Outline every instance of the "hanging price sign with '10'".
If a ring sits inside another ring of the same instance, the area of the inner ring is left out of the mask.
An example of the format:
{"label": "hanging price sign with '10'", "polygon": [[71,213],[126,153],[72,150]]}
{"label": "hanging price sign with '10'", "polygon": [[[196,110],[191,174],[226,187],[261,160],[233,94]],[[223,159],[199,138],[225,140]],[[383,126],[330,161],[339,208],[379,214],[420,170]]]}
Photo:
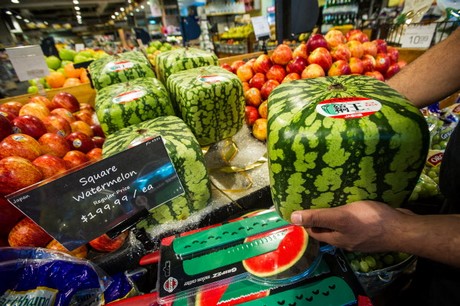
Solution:
{"label": "hanging price sign with '10'", "polygon": [[426,25],[410,25],[405,29],[403,34],[401,38],[401,48],[429,48],[431,44],[436,27],[436,24],[428,24]]}

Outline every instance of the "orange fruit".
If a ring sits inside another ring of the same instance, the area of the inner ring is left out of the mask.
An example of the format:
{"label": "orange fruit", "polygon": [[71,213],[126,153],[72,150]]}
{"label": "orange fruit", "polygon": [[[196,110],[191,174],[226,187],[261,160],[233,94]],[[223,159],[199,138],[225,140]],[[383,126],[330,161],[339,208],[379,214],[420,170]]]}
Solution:
{"label": "orange fruit", "polygon": [[76,69],[73,64],[74,63],[69,63],[64,66],[64,72],[66,77],[67,75],[67,78],[80,78],[82,68],[78,68]]}
{"label": "orange fruit", "polygon": [[72,78],[67,78],[64,83],[62,87],[67,87],[74,86],[82,84],[82,83],[79,78],[75,78],[71,77]]}
{"label": "orange fruit", "polygon": [[82,69],[81,71],[80,78],[81,82],[84,83],[89,83],[90,81],[88,74],[86,69]]}
{"label": "orange fruit", "polygon": [[51,88],[57,88],[62,87],[66,79],[66,77],[62,73],[55,71],[51,72],[50,73],[50,74],[46,76],[46,80],[48,84]]}

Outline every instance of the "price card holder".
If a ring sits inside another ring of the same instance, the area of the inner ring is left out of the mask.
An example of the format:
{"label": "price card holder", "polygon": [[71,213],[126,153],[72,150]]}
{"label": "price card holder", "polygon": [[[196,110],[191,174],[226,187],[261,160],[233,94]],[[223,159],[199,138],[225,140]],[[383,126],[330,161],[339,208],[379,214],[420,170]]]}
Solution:
{"label": "price card holder", "polygon": [[409,25],[405,30],[401,38],[401,48],[429,48],[431,44],[436,28],[435,22],[430,24],[422,25]]}
{"label": "price card holder", "polygon": [[45,181],[7,196],[7,200],[22,211],[68,249],[72,250],[107,232],[111,232],[112,236],[137,222],[140,217],[145,217],[147,211],[183,194],[184,190],[160,136],[139,145],[56,179]]}
{"label": "price card holder", "polygon": [[265,16],[261,16],[257,17],[252,17],[251,20],[253,26],[255,37],[256,35],[257,40],[259,40],[268,39],[270,35],[270,30],[269,26],[268,21]]}
{"label": "price card holder", "polygon": [[27,81],[33,79],[37,79],[45,76],[49,74],[49,69],[45,61],[45,57],[43,52],[40,46],[36,45],[30,45],[32,46],[27,46],[10,48],[6,48],[6,51],[16,73],[20,81]]}

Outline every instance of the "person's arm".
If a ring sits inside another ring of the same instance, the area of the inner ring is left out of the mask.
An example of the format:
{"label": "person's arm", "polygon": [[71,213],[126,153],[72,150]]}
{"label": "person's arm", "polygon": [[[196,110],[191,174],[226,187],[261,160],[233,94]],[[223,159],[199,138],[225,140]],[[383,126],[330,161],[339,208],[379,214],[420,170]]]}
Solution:
{"label": "person's arm", "polygon": [[371,201],[361,201],[334,208],[304,210],[294,212],[291,216],[292,223],[306,227],[308,233],[313,238],[350,251],[375,252],[397,251],[404,252],[454,266],[460,267],[460,215],[416,215],[407,211],[395,209],[385,204]]}
{"label": "person's arm", "polygon": [[417,107],[421,108],[438,101],[454,93],[460,88],[460,27],[447,38],[429,49],[416,59],[387,81],[387,84],[408,98]]}

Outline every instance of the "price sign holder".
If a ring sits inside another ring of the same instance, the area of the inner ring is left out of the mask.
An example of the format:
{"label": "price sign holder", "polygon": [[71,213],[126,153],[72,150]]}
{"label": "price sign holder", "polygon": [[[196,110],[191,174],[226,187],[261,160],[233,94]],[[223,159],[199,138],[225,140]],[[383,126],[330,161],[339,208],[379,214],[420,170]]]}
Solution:
{"label": "price sign holder", "polygon": [[251,20],[256,38],[258,40],[262,41],[263,45],[262,44],[262,49],[265,54],[267,53],[266,42],[266,40],[268,40],[270,36],[270,30],[269,26],[268,21],[265,16],[260,16],[258,17],[252,17]]}
{"label": "price sign holder", "polygon": [[20,81],[26,81],[43,77],[49,74],[49,69],[45,61],[45,57],[43,52],[40,46],[36,45],[29,46],[25,46],[10,48],[6,48],[6,51],[16,73]]}
{"label": "price sign holder", "polygon": [[429,48],[431,44],[436,28],[435,22],[430,24],[422,25],[413,25],[411,24],[406,27],[402,35],[401,40],[401,48]]}
{"label": "price sign holder", "polygon": [[184,194],[184,190],[165,147],[161,137],[157,137],[129,149],[55,179],[49,179],[6,196],[7,200],[33,220],[58,241],[71,251],[105,233],[109,232],[112,237],[133,225],[142,218],[148,215],[148,211],[171,200],[176,197]]}

